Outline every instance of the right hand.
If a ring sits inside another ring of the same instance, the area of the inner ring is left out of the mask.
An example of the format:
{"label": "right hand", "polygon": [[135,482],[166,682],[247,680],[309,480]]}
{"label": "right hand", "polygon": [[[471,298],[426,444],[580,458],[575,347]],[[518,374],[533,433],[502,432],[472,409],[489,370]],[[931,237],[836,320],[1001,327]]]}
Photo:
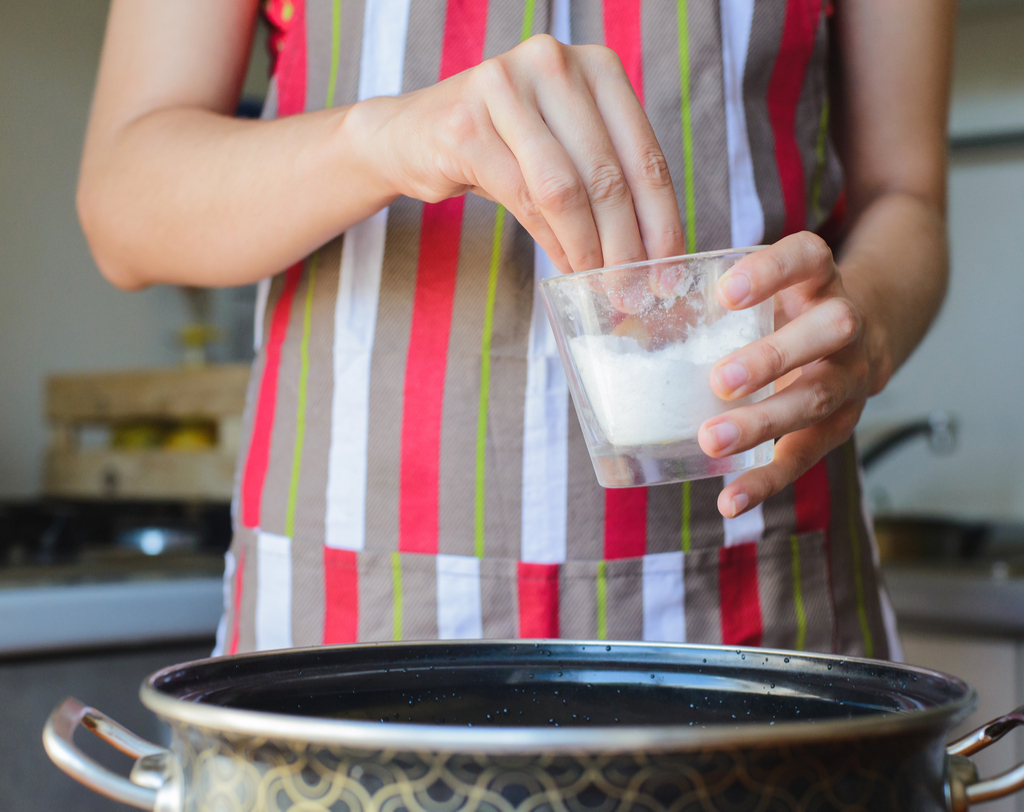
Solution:
{"label": "right hand", "polygon": [[517,218],[562,272],[579,271],[684,253],[683,229],[667,163],[652,128],[614,51],[600,46],[567,46],[546,35],[537,35],[508,52],[428,88],[395,97],[374,98],[358,104],[349,112],[349,123],[362,131],[362,140],[383,184],[394,193],[434,203],[470,191],[501,203]]}

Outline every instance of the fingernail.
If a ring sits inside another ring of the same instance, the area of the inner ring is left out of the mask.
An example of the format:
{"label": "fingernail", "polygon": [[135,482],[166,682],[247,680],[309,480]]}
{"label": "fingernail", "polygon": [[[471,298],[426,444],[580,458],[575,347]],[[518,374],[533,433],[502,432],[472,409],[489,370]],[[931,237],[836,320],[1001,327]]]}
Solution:
{"label": "fingernail", "polygon": [[733,423],[727,421],[707,428],[709,435],[716,450],[724,450],[736,442],[739,438],[739,428]]}
{"label": "fingernail", "polygon": [[748,381],[748,374],[744,366],[737,362],[729,362],[716,370],[719,385],[724,392],[731,393],[741,387]]}
{"label": "fingernail", "polygon": [[745,275],[737,273],[725,277],[719,282],[719,286],[724,296],[730,303],[735,305],[740,303],[749,295],[751,288],[749,279]]}
{"label": "fingernail", "polygon": [[732,517],[736,516],[746,509],[749,503],[749,497],[743,493],[739,493],[733,497],[731,501]]}

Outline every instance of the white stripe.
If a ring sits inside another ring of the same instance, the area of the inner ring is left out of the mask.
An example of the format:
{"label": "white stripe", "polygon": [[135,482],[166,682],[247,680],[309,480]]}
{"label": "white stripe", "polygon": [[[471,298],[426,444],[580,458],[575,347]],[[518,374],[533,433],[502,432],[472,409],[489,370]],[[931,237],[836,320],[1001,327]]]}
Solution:
{"label": "white stripe", "polygon": [[[555,342],[539,292],[535,283],[527,359],[527,382],[525,395],[521,509],[521,558],[524,562],[549,564],[565,562],[566,556],[567,477],[568,387]],[[551,36],[568,45],[571,41],[570,0],[552,0]],[[557,269],[539,245],[534,243],[535,282],[559,274]]]}
{"label": "white stripe", "polygon": [[643,637],[644,641],[669,642],[686,642],[684,596],[684,554],[679,552],[644,555],[643,560],[642,585],[643,615]]}
{"label": "white stripe", "polygon": [[224,555],[225,563],[223,579],[223,611],[216,630],[215,646],[211,654],[212,657],[222,656],[225,652],[225,645],[227,630],[228,613],[231,606],[232,588],[232,582],[236,569],[236,559],[229,549]]}
{"label": "white stripe", "polygon": [[720,0],[724,77],[725,112],[726,116],[731,218],[731,237],[734,248],[760,244],[764,235],[764,214],[756,188],[745,114],[743,84],[755,0]]}
{"label": "white stripe", "polygon": [[[566,553],[568,389],[555,342],[539,292],[535,285],[527,359],[527,378],[524,413],[521,513],[521,559],[526,562],[551,564],[565,561]],[[535,244],[535,280],[539,280],[559,273],[541,248]]]}
{"label": "white stripe", "polygon": [[553,0],[552,7],[552,22],[550,35],[564,44],[571,44],[570,0]]}
{"label": "white stripe", "polygon": [[482,613],[480,571],[480,559],[474,556],[461,556],[438,554],[436,558],[437,590],[437,622],[439,639],[482,639]]}
{"label": "white stripe", "polygon": [[[388,211],[384,210],[347,230],[343,242],[338,293],[336,303],[333,355],[334,369],[334,387],[326,496],[325,542],[328,547],[353,550],[364,549],[365,525],[370,368],[378,305]],[[410,0],[367,0],[364,19],[358,99],[400,94],[402,79]]]}
{"label": "white stripe", "polygon": [[266,278],[261,280],[257,283],[255,311],[254,318],[254,331],[253,342],[254,352],[258,353],[262,345],[264,330],[265,316],[271,284],[271,278]]}
{"label": "white stripe", "polygon": [[[723,518],[723,527],[725,535],[724,546],[732,546],[739,543],[760,541],[764,533],[763,505],[759,504],[736,518]],[[727,486],[740,475],[735,473],[723,476],[723,485]]]}
{"label": "white stripe", "polygon": [[292,575],[291,538],[259,531],[257,539],[257,573],[255,623],[256,649],[260,651],[292,647],[291,611],[292,601]]}

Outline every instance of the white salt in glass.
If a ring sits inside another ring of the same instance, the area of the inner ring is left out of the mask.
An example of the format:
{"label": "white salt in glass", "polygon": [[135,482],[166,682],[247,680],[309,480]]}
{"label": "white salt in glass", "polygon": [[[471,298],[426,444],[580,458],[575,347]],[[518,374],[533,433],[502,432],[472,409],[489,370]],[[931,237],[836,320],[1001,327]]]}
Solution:
{"label": "white salt in glass", "polygon": [[723,475],[763,465],[773,459],[774,441],[767,441],[749,451],[722,458],[707,457],[699,447],[696,434],[704,421],[738,406],[760,401],[774,392],[773,383],[745,398],[726,402],[716,396],[710,386],[710,368],[725,355],[774,331],[774,316],[772,300],[741,311],[729,311],[720,305],[715,288],[721,276],[754,247],[656,260],[543,279],[540,288],[599,484],[609,488],[651,485]]}

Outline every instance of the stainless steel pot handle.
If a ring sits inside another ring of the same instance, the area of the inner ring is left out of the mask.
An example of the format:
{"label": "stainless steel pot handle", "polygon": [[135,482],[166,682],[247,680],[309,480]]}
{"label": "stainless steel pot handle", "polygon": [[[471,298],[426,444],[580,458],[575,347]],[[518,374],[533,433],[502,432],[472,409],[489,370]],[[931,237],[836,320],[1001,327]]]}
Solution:
{"label": "stainless steel pot handle", "polygon": [[[157,810],[159,789],[165,783],[172,758],[169,751],[140,738],[98,711],[73,698],[67,698],[51,714],[44,728],[43,739],[44,748],[53,762],[78,782],[116,801],[144,810]],[[74,732],[80,725],[122,752],[137,759],[130,780],[116,775],[85,755],[73,742]],[[168,809],[168,804],[160,802],[160,808]]]}
{"label": "stainless steel pot handle", "polygon": [[1004,797],[1024,788],[1024,762],[1005,772],[987,779],[979,779],[975,767],[966,759],[997,741],[1010,731],[1024,724],[1024,705],[1015,710],[986,724],[949,745],[946,751],[951,758],[948,802],[952,812],[961,812],[971,805]]}

